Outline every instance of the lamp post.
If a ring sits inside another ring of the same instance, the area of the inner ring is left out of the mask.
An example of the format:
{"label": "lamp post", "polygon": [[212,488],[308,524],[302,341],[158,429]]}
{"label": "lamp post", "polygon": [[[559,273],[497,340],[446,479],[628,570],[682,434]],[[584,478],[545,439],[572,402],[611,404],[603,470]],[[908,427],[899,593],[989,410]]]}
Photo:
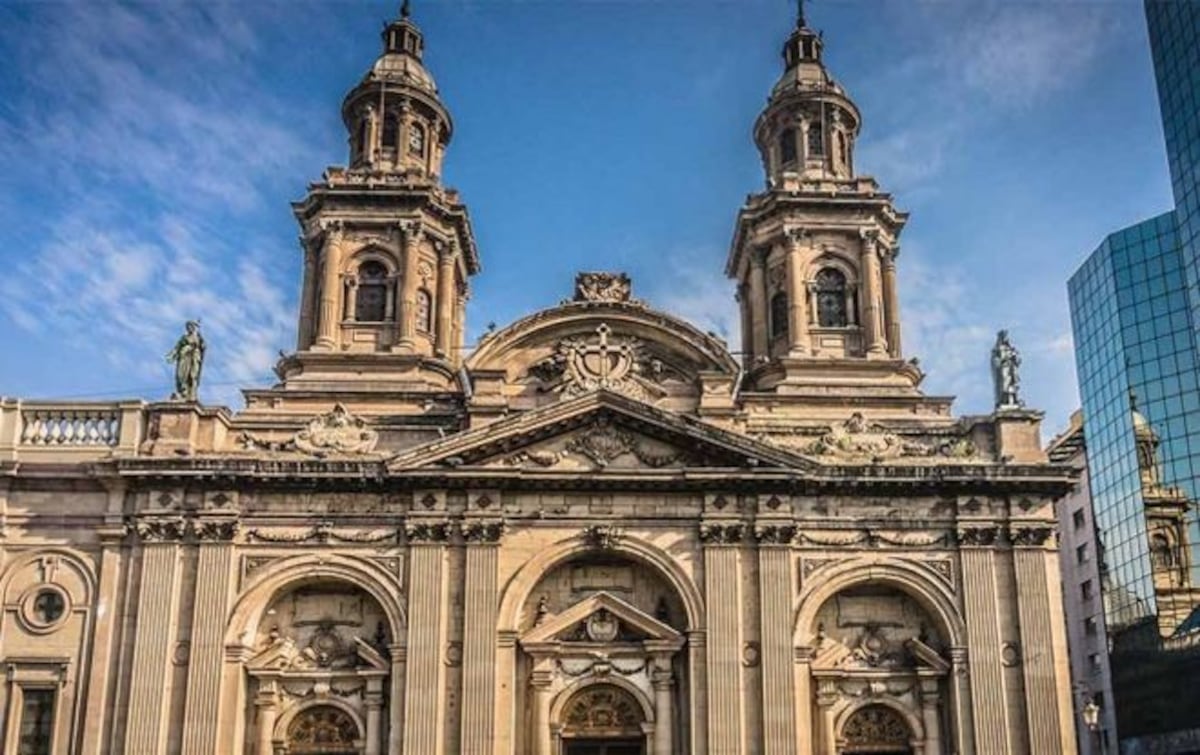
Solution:
{"label": "lamp post", "polygon": [[1084,722],[1096,740],[1100,750],[1101,755],[1105,755],[1105,747],[1102,735],[1100,729],[1100,718],[1101,708],[1096,702],[1094,697],[1091,697],[1081,711]]}

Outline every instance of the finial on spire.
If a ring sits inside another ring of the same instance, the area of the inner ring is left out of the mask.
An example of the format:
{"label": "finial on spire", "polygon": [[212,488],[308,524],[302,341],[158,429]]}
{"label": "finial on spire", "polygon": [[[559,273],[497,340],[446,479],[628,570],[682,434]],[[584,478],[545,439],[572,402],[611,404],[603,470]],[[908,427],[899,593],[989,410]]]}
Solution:
{"label": "finial on spire", "polygon": [[406,19],[411,16],[411,0],[403,0],[400,12],[402,18]]}
{"label": "finial on spire", "polygon": [[798,5],[797,24],[798,28],[802,28],[806,26],[805,11],[805,0],[797,0]]}

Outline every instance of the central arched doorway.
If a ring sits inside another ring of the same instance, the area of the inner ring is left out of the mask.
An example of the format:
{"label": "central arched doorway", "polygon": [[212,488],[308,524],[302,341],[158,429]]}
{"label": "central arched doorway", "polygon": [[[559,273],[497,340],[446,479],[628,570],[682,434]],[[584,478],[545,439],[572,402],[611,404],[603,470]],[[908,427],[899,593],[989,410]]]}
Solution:
{"label": "central arched doorway", "polygon": [[849,717],[844,725],[841,738],[844,744],[839,751],[844,755],[914,755],[911,743],[913,734],[905,720],[896,710],[884,705],[869,705],[858,710]]}
{"label": "central arched doorway", "polygon": [[561,734],[563,743],[563,755],[644,755],[646,751],[643,726],[646,722],[642,706],[628,691],[612,684],[596,684],[579,691],[568,702],[563,711]]}

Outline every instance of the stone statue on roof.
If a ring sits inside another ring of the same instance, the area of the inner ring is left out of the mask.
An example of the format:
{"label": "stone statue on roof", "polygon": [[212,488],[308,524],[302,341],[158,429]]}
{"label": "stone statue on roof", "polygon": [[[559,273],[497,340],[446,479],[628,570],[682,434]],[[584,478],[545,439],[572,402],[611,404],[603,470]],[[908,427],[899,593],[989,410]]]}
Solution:
{"label": "stone statue on roof", "polygon": [[175,364],[175,389],[171,396],[172,400],[195,402],[197,398],[206,345],[200,331],[199,321],[191,320],[186,323],[185,332],[179,339],[174,347],[166,356],[167,362]]}
{"label": "stone statue on roof", "polygon": [[995,409],[1007,409],[1020,408],[1024,405],[1019,396],[1019,387],[1020,383],[1018,370],[1021,364],[1020,354],[1010,341],[1007,330],[1000,330],[997,334],[997,339],[992,351],[992,368],[995,396]]}

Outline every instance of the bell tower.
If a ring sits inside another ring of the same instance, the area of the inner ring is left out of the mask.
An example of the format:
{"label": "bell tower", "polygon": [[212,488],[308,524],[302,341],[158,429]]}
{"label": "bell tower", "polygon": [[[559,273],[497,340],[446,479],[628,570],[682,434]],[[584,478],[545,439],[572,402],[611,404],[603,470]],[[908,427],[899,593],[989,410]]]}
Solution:
{"label": "bell tower", "polygon": [[296,355],[283,360],[279,371],[287,387],[317,379],[326,386],[333,371],[341,382],[367,374],[374,385],[402,383],[404,390],[450,386],[461,360],[469,279],[481,269],[466,207],[456,191],[441,184],[443,158],[453,132],[452,119],[424,62],[424,37],[413,20],[406,0],[398,18],[385,25],[382,34],[382,53],[342,103],[342,116],[348,135],[349,167],[331,167],[292,208],[301,228],[304,269]]}
{"label": "bell tower", "polygon": [[872,177],[857,174],[853,156],[862,121],[858,107],[830,75],[823,62],[824,39],[805,22],[802,4],[796,26],[783,48],[784,73],[772,89],[767,106],[756,121],[753,134],[767,178],[764,190],[749,197],[739,213],[726,271],[737,283],[748,386],[755,390],[794,393],[825,384],[835,371],[843,382],[886,384],[915,389],[921,373],[902,359],[896,268],[898,239],[907,219]]}

